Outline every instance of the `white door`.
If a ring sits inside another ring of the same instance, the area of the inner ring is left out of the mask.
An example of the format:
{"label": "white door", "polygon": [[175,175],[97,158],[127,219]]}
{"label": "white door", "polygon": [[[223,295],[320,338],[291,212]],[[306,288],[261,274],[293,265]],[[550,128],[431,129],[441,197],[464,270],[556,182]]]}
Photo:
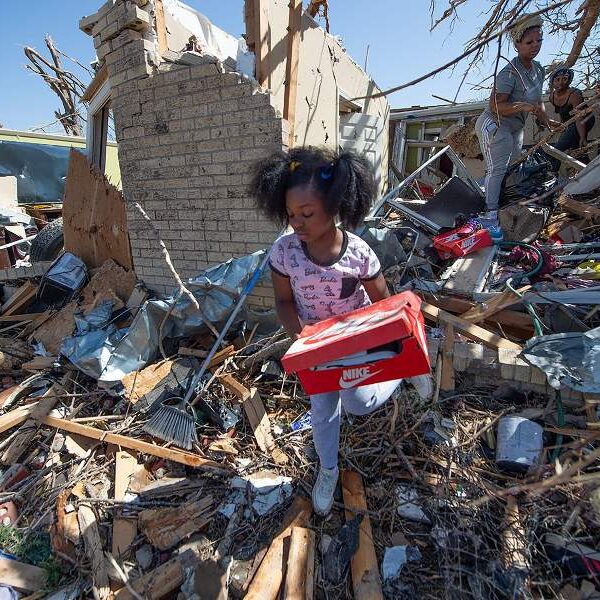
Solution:
{"label": "white door", "polygon": [[383,142],[383,133],[380,117],[357,113],[340,114],[340,148],[344,150],[353,150],[367,158],[371,163],[375,170],[378,184],[382,179],[381,166]]}

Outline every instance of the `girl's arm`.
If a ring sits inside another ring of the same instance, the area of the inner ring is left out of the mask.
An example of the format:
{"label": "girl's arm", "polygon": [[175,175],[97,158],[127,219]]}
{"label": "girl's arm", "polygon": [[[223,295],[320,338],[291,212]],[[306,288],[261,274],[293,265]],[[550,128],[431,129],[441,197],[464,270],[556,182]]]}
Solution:
{"label": "girl's arm", "polygon": [[280,321],[292,340],[296,340],[302,328],[298,315],[289,278],[280,275],[271,270],[272,281],[275,294],[276,311]]}
{"label": "girl's arm", "polygon": [[381,272],[375,279],[366,280],[361,282],[365,289],[372,303],[374,303],[390,296],[390,294],[384,277]]}
{"label": "girl's arm", "polygon": [[497,93],[493,89],[489,102],[490,111],[495,115],[497,114],[501,116],[511,116],[523,112],[527,112],[534,113],[536,109],[536,105],[525,102],[509,102],[508,100],[511,94],[503,93]]}

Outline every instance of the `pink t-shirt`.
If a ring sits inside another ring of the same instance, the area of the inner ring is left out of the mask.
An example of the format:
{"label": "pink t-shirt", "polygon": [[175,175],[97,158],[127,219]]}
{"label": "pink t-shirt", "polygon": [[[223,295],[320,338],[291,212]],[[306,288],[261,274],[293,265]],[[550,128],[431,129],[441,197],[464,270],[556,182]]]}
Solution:
{"label": "pink t-shirt", "polygon": [[321,263],[312,258],[305,243],[301,241],[295,233],[285,234],[276,241],[270,255],[270,268],[280,275],[289,278],[299,317],[303,324],[310,324],[372,304],[361,282],[376,278],[381,270],[379,260],[368,244],[355,234],[343,231],[344,238],[340,254],[327,264]]}

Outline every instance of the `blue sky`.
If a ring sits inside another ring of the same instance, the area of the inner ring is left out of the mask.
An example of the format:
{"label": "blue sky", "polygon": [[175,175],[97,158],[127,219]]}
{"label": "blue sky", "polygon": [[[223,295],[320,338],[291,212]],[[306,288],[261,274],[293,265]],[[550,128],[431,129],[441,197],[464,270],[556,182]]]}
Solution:
{"label": "blue sky", "polygon": [[[485,14],[495,3],[488,0],[472,0],[465,5],[453,27],[446,25],[430,33],[429,0],[329,0],[331,33],[341,36],[349,54],[363,66],[366,50],[369,44],[368,71],[381,88],[387,88],[409,81],[460,54],[466,42],[485,19]],[[5,0],[3,8],[3,33],[0,39],[0,54],[3,63],[0,72],[0,121],[6,128],[29,129],[54,121],[54,111],[59,105],[59,100],[38,77],[27,71],[23,47],[29,45],[45,51],[44,34],[50,34],[60,49],[87,65],[95,57],[92,40],[77,29],[80,17],[96,12],[102,0],[25,0],[10,2]],[[392,107],[439,104],[432,94],[453,99],[467,63],[463,62],[453,71],[449,71],[421,84],[395,94],[389,99]],[[240,34],[244,31],[243,16],[243,0],[187,0],[188,4],[202,12],[217,25],[232,34]],[[487,94],[483,91],[471,89],[472,84],[477,85],[493,71],[493,58],[487,60],[480,69],[470,71],[458,100],[480,99]],[[546,64],[565,40],[547,34],[539,60]],[[514,52],[505,44],[504,54],[512,58]],[[46,131],[61,131],[60,127],[53,126]]]}

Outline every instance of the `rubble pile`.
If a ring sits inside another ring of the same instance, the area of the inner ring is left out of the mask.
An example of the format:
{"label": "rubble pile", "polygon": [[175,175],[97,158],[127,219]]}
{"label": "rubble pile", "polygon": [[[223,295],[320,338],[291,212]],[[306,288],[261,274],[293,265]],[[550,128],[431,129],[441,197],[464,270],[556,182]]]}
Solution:
{"label": "rubble pile", "polygon": [[[291,344],[271,314],[244,310],[213,357],[194,395],[193,426],[196,435],[189,449],[149,434],[146,426],[160,408],[185,395],[245,285],[263,258],[261,253],[219,265],[189,282],[201,308],[199,317],[188,298],[152,299],[130,272],[111,260],[92,270],[68,251],[40,279],[5,288],[0,317],[0,464],[0,583],[25,597],[76,598],[262,598],[443,598],[596,598],[600,525],[598,375],[599,300],[600,192],[598,165],[593,163],[568,182],[545,184],[502,210],[507,244],[484,245],[475,252],[460,243],[443,250],[432,239],[449,231],[419,217],[418,208],[436,201],[432,198],[403,204],[391,197],[375,211],[363,234],[379,255],[392,292],[413,289],[423,298],[433,385],[418,390],[404,382],[385,406],[368,417],[348,417],[341,433],[342,477],[332,514],[325,520],[312,515],[309,497],[317,463],[310,432],[309,402],[296,378],[285,374],[279,361]],[[479,231],[464,220],[458,242]]]}

